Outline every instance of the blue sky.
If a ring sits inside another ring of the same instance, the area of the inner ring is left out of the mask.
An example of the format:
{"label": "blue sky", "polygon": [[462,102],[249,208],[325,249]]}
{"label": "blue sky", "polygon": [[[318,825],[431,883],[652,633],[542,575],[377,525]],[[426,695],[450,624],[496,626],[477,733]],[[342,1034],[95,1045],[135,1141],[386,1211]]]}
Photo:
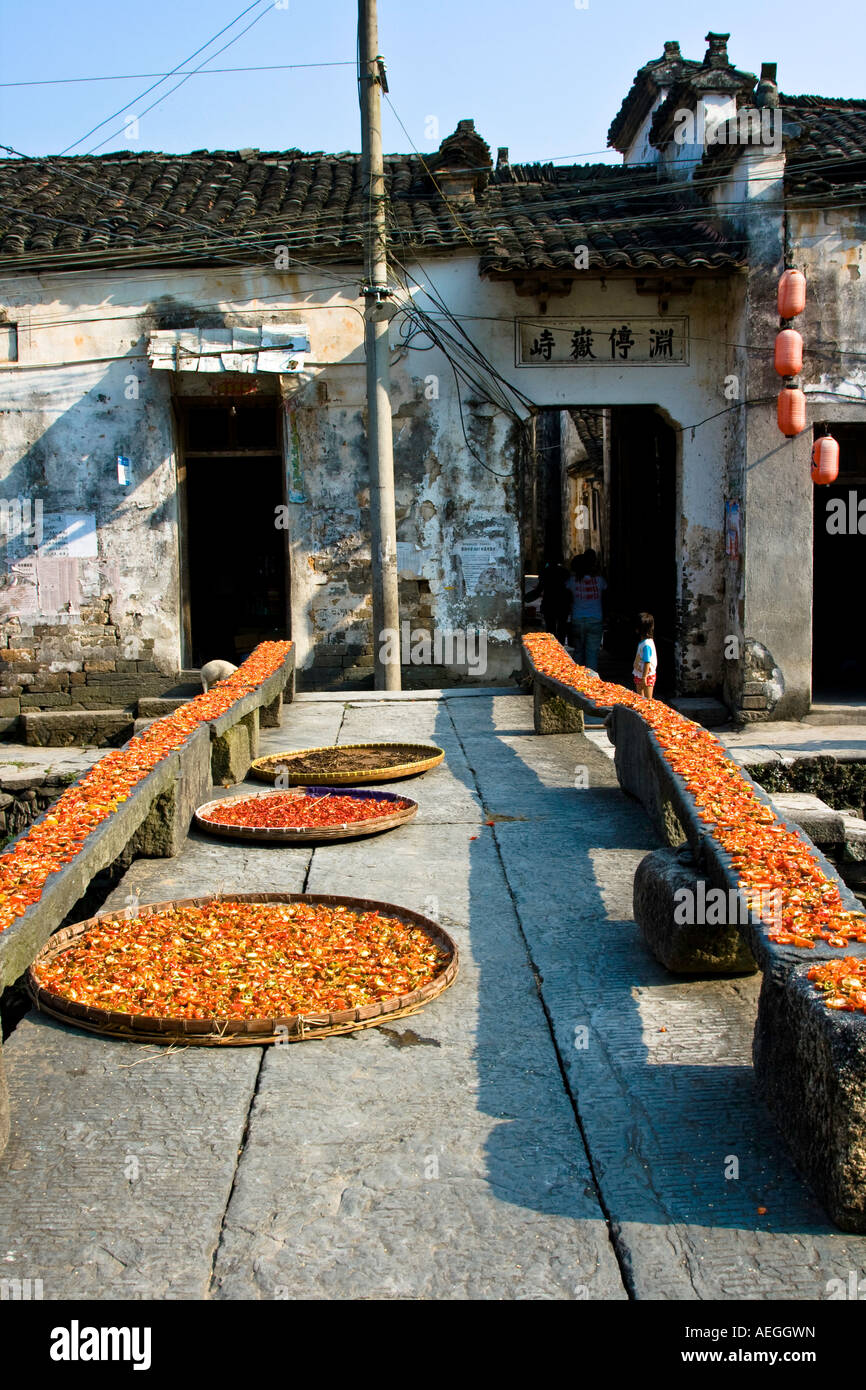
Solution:
{"label": "blue sky", "polygon": [[[802,0],[782,6],[761,0],[695,0],[687,6],[667,0],[589,0],[585,10],[566,0],[380,0],[380,46],[387,63],[393,112],[385,105],[385,150],[428,152],[466,116],[494,149],[508,145],[512,160],[616,158],[605,150],[607,128],[640,65],[660,55],[665,39],[679,39],[685,57],[702,58],[707,30],[730,31],[729,55],[739,67],[758,73],[762,61],[777,61],[782,91],[866,97],[861,8],[850,0],[823,0],[819,10]],[[142,111],[181,79],[175,77],[142,99],[153,78],[43,86],[0,86],[0,142],[28,154],[59,153],[121,107],[126,110],[72,150],[84,154],[110,136],[102,149],[185,151],[198,148],[359,149],[359,120],[354,71],[357,5],[354,0],[259,0],[259,5],[188,66],[195,66],[256,19],[252,29],[211,63],[212,67],[341,62],[349,66],[193,77],[148,114]],[[106,0],[49,1],[33,6],[0,2],[0,80],[6,83],[37,79],[168,72],[231,21],[250,0],[153,0],[137,4]],[[126,114],[139,115],[138,140],[125,138]]]}

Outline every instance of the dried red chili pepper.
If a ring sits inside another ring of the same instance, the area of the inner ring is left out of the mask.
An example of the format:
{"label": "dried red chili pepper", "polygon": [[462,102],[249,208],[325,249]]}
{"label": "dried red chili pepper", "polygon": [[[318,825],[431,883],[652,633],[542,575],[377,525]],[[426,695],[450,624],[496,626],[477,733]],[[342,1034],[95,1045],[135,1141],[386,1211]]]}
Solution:
{"label": "dried red chili pepper", "polygon": [[38,900],[47,878],[75,857],[93,828],[102,823],[167,754],[181,746],[197,726],[226,712],[241,697],[253,691],[281,666],[292,646],[291,642],[267,642],[260,645],[232,676],[169,715],[155,721],[124,749],[111,752],[97,762],[76,784],[65,791],[44,818],[0,857],[0,932]]}
{"label": "dried red chili pepper", "polygon": [[537,633],[524,636],[524,644],[536,668],[604,706],[622,705],[635,709],[652,730],[667,762],[683,779],[697,807],[699,816],[720,846],[728,852],[750,909],[766,904],[766,894],[778,891],[781,895],[779,919],[767,924],[768,938],[776,943],[813,947],[817,939],[842,948],[850,941],[866,941],[866,915],[844,909],[838,886],[827,878],[808,846],[776,818],[712,734],[661,702],[652,701],[601,679],[586,668],[577,666],[552,635]]}
{"label": "dried red chili pepper", "polygon": [[324,828],[352,824],[391,815],[410,806],[411,802],[402,798],[394,800],[354,796],[349,793],[338,793],[323,795],[303,795],[290,792],[253,796],[214,808],[209,813],[199,813],[202,819],[217,825],[263,828],[296,829]]}
{"label": "dried red chili pepper", "polygon": [[866,961],[851,956],[836,960],[824,962],[808,970],[808,977],[823,995],[827,1006],[837,1010],[866,1012]]}
{"label": "dried red chili pepper", "polygon": [[448,962],[449,952],[418,927],[376,912],[311,902],[243,903],[230,901],[174,908],[132,918],[95,923],[74,946],[34,969],[40,985],[66,999],[127,1013],[180,1018],[268,1018],[349,1008],[407,994],[434,979]]}

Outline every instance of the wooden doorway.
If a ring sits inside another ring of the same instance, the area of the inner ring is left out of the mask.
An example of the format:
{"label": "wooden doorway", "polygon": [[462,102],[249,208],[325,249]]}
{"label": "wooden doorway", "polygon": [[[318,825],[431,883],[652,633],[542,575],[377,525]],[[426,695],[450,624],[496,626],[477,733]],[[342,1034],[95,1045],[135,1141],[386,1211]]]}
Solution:
{"label": "wooden doorway", "polygon": [[181,440],[179,476],[185,665],[196,667],[216,658],[239,663],[260,641],[282,639],[290,635],[287,531],[276,528],[277,509],[287,502],[279,402],[272,397],[254,401],[242,398],[177,400]]}

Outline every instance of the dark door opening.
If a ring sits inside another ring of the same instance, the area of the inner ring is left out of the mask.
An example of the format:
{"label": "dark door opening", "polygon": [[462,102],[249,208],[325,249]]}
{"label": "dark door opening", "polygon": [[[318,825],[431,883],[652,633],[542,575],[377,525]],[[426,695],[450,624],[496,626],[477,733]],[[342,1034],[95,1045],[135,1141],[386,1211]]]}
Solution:
{"label": "dark door opening", "polygon": [[[598,657],[601,677],[632,686],[631,672],[637,643],[636,618],[641,610],[653,613],[659,662],[657,694],[669,696],[677,692],[676,652],[678,579],[676,554],[677,510],[675,432],[652,407],[576,407],[542,409],[534,418],[534,438],[524,482],[523,538],[524,554],[531,562],[569,560],[590,548],[595,550],[608,585],[604,644]],[[540,616],[527,610],[525,621],[540,622]]]}
{"label": "dark door opening", "polygon": [[[834,484],[814,486],[812,654],[812,697],[814,702],[866,702],[866,655],[858,638],[856,622],[852,625],[850,600],[860,593],[866,566],[866,504],[862,518],[858,509],[861,502],[866,503],[866,426],[855,424],[832,424],[829,429],[840,445],[839,477]],[[815,425],[815,437],[824,433],[824,425]]]}
{"label": "dark door opening", "polygon": [[635,621],[639,611],[651,612],[655,621],[655,639],[658,655],[658,695],[676,694],[677,576],[676,553],[676,440],[674,431],[651,407],[616,407],[611,410],[609,521],[609,601],[607,649],[618,670],[618,678],[631,685],[630,672],[636,646]]}
{"label": "dark door opening", "polygon": [[188,406],[184,413],[184,513],[185,601],[189,660],[197,667],[213,658],[240,662],[259,642],[287,637],[287,568],[286,531],[276,527],[277,508],[285,503],[285,474],[279,442],[279,413],[275,404],[231,404]]}

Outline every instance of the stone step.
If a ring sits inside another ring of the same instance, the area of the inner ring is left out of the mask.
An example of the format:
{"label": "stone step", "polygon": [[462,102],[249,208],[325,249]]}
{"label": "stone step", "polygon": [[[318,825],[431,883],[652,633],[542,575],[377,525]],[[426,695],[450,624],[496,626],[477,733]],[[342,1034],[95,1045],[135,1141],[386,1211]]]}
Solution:
{"label": "stone step", "polygon": [[727,706],[719,700],[705,696],[694,697],[676,696],[666,702],[685,717],[707,728],[719,727],[731,722],[731,715]]}
{"label": "stone step", "polygon": [[849,862],[859,862],[866,861],[866,820],[843,812],[842,816],[843,824],[843,836],[845,844],[845,860]]}
{"label": "stone step", "polygon": [[843,843],[845,839],[845,818],[842,813],[833,809],[818,797],[807,793],[786,792],[770,794],[770,800],[780,817],[796,824],[818,845]]}
{"label": "stone step", "polygon": [[813,725],[831,725],[866,724],[866,704],[831,703],[816,703],[811,706],[809,713],[805,715],[802,722]]}
{"label": "stone step", "polygon": [[202,687],[200,679],[189,681],[180,678],[170,685],[166,684],[158,696],[152,698],[168,698],[180,700],[190,699],[202,693]]}
{"label": "stone step", "polygon": [[[136,708],[138,718],[145,719],[154,719],[170,713],[189,702],[192,696],[183,696],[175,697],[162,696],[158,697],[143,697],[138,700]],[[197,693],[201,693],[200,689]]]}
{"label": "stone step", "polygon": [[47,711],[27,711],[22,714],[20,721],[24,743],[31,746],[50,747],[96,747],[119,746],[133,734],[134,717],[128,709],[98,709]]}

